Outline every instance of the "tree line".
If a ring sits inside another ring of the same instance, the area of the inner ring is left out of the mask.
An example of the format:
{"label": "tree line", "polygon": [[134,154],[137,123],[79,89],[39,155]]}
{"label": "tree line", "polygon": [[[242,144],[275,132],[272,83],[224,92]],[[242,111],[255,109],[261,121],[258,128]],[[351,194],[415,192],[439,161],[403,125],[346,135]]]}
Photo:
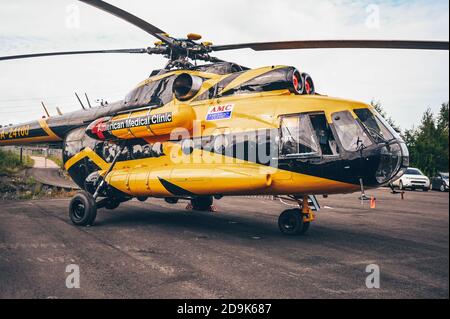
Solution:
{"label": "tree line", "polygon": [[439,172],[449,172],[449,102],[443,103],[438,114],[434,114],[430,108],[426,110],[422,117],[420,124],[416,127],[402,131],[398,125],[385,112],[380,102],[373,101],[372,105],[403,137],[409,149],[411,162],[411,167],[415,167],[421,169],[427,176],[434,176]]}

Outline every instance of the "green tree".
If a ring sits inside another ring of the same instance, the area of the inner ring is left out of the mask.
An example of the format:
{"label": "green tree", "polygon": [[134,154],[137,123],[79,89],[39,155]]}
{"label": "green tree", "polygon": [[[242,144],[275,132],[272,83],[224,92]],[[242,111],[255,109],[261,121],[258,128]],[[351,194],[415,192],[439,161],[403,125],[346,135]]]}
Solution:
{"label": "green tree", "polygon": [[395,130],[399,133],[401,133],[401,129],[395,122],[392,118],[393,117],[388,116],[386,112],[382,106],[381,102],[379,101],[372,100],[371,102],[371,106],[375,108],[375,109],[391,126]]}
{"label": "green tree", "polygon": [[439,114],[438,119],[438,129],[443,131],[441,132],[446,135],[448,138],[449,128],[449,102],[442,104]]}
{"label": "green tree", "polygon": [[[443,103],[437,116],[429,109],[425,112],[418,127],[414,127],[404,131],[402,135],[410,151],[411,167],[416,167],[420,169],[429,176],[433,176],[438,172],[448,172],[449,168],[449,103]],[[400,129],[393,119],[386,113],[380,102],[375,100],[370,103],[386,120],[394,129],[401,133]]]}
{"label": "green tree", "polygon": [[448,171],[449,167],[449,102],[442,104],[439,114],[437,122],[437,126],[439,137],[440,147],[442,151],[442,155],[440,160],[438,164],[437,170],[442,171]]}
{"label": "green tree", "polygon": [[423,171],[426,175],[431,176],[435,175],[438,171],[448,171],[449,165],[449,105],[446,103],[442,105],[439,115],[436,119],[430,108],[424,114],[420,126],[416,129],[407,130],[405,133],[405,140],[410,151],[411,161],[411,166],[417,167]]}

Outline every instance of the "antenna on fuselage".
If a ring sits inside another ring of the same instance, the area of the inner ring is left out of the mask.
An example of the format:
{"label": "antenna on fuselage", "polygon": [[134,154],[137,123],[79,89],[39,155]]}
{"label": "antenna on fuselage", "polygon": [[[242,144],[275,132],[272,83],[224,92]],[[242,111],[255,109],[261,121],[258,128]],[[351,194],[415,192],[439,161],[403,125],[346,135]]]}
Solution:
{"label": "antenna on fuselage", "polygon": [[44,102],[41,102],[41,103],[46,114],[49,119],[50,117],[50,115],[46,106],[45,106]]}
{"label": "antenna on fuselage", "polygon": [[85,94],[86,100],[88,104],[89,108],[92,108],[92,106],[90,102],[90,100],[86,92]]}
{"label": "antenna on fuselage", "polygon": [[76,92],[75,93],[75,94],[80,104],[83,109],[83,110],[87,110],[86,109],[80,98]]}
{"label": "antenna on fuselage", "polygon": [[56,107],[57,112],[59,116],[62,116],[63,114],[60,108],[58,107]]}

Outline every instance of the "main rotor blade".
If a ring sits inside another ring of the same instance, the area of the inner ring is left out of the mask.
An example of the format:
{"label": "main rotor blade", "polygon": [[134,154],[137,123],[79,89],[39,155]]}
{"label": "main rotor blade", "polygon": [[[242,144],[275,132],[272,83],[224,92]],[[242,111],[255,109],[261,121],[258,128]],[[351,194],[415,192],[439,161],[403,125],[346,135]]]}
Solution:
{"label": "main rotor blade", "polygon": [[0,57],[0,61],[9,60],[21,59],[30,58],[40,57],[55,56],[72,55],[91,54],[117,53],[125,53],[138,54],[147,53],[147,49],[143,48],[144,49],[130,49],[108,50],[102,50],[80,51],[76,51],[58,52],[40,53],[21,55],[6,56]]}
{"label": "main rotor blade", "polygon": [[166,32],[147,22],[141,19],[126,11],[100,0],[78,0],[104,11],[124,20],[134,25],[152,35],[160,40],[168,43],[172,43],[171,38],[166,35]]}
{"label": "main rotor blade", "polygon": [[255,43],[248,43],[231,45],[213,46],[211,47],[213,51],[217,51],[234,50],[248,48],[258,51],[283,50],[298,49],[328,49],[347,48],[370,49],[403,49],[426,50],[449,50],[449,42],[439,41],[408,41],[386,40],[313,40],[311,41],[295,41],[277,42]]}

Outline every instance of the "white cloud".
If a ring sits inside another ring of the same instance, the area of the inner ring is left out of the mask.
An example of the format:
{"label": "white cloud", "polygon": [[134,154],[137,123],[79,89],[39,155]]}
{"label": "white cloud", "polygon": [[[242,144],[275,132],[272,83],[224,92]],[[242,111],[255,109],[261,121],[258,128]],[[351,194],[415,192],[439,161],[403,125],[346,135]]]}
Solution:
{"label": "white cloud", "polygon": [[[139,0],[132,1],[110,0],[113,4],[128,10],[176,36],[183,36],[190,32],[202,33],[205,39],[219,44],[254,41],[350,38],[386,39],[448,39],[449,22],[447,1],[406,1],[288,0],[229,0],[225,2],[202,0],[183,1],[177,0],[159,2]],[[253,67],[275,64],[295,65],[313,75],[319,91],[326,94],[369,102],[373,98],[381,100],[386,109],[399,124],[406,128],[418,122],[423,111],[430,106],[436,111],[440,103],[448,100],[449,59],[448,52],[391,51],[381,50],[338,50],[259,52],[243,50],[232,52],[222,52],[217,56]],[[3,123],[31,120],[42,114],[39,99],[46,100],[51,107],[59,106],[68,111],[79,108],[72,92],[87,92],[96,97],[105,97],[110,100],[119,99],[137,83],[149,75],[152,69],[162,67],[164,60],[159,57],[128,55],[105,55],[50,58],[4,62],[0,62],[0,118]],[[69,0],[18,0],[12,1],[0,0],[0,55],[57,50],[141,47],[152,45],[154,39],[138,29],[107,14],[78,2]],[[371,2],[380,6],[380,29],[366,28],[367,7]],[[75,3],[80,9],[80,29],[66,29],[67,7]]]}

